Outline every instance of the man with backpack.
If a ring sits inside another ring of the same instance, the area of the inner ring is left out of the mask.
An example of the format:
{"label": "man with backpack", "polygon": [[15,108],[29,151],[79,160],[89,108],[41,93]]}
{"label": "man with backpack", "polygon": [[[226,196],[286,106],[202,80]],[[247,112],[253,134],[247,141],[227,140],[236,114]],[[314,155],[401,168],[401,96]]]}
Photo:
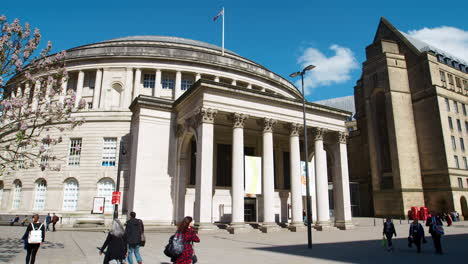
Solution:
{"label": "man with backpack", "polygon": [[390,218],[387,218],[386,221],[383,226],[383,233],[386,237],[387,241],[387,250],[389,251],[394,251],[392,241],[393,234],[395,237],[397,236],[395,228],[393,223]]}
{"label": "man with backpack", "polygon": [[54,212],[52,218],[53,232],[57,231],[56,230],[56,227],[55,229],[56,224],[59,220],[59,218]]}
{"label": "man with backpack", "polygon": [[444,231],[442,221],[440,217],[434,213],[432,213],[430,218],[428,218],[426,222],[426,226],[429,226],[429,232],[431,235],[433,240],[436,253],[441,255],[443,254],[442,250],[441,241],[441,236],[444,235]]}
{"label": "man with backpack", "polygon": [[142,264],[142,258],[139,252],[139,248],[145,245],[144,226],[141,220],[136,218],[136,212],[130,212],[130,220],[128,220],[126,224],[125,233],[128,245],[128,263],[133,264],[133,258],[132,254],[134,254],[138,264]]}

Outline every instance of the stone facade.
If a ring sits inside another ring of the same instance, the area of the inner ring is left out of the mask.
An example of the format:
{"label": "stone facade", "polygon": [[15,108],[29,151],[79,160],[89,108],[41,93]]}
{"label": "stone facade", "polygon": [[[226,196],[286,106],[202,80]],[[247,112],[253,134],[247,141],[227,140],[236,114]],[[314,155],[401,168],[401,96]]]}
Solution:
{"label": "stone facade", "polygon": [[[254,62],[228,51],[222,57],[220,48],[202,42],[176,38],[143,36],[117,39],[70,49],[67,53],[67,62],[70,78],[65,87],[75,90],[78,97],[86,100],[88,109],[75,115],[85,118],[86,122],[68,135],[63,135],[64,141],[53,150],[64,157],[64,168],[58,172],[32,170],[21,170],[0,176],[3,194],[0,206],[0,214],[23,214],[56,212],[63,217],[63,224],[71,224],[88,219],[110,220],[113,207],[108,205],[104,215],[91,215],[93,197],[102,196],[110,203],[110,194],[116,187],[118,162],[121,161],[123,202],[119,209],[121,214],[132,210],[149,225],[169,226],[187,215],[193,215],[199,228],[212,228],[214,222],[231,223],[232,230],[242,229],[246,222],[259,222],[270,229],[279,223],[302,222],[303,198],[301,194],[300,161],[305,159],[301,150],[299,130],[291,132],[291,128],[302,122],[301,94],[290,82]],[[338,228],[348,228],[351,222],[346,149],[343,136],[346,129],[345,122],[350,113],[308,102],[307,107],[308,125],[321,131],[321,137],[311,143],[310,149],[320,153],[320,159],[315,159],[315,177],[324,189],[317,192],[318,227],[335,225],[329,221],[328,183],[337,184],[339,190],[334,200],[338,211],[336,221]],[[244,193],[244,155],[262,156],[263,162],[263,195],[246,197]],[[81,148],[79,164],[70,167],[70,147],[80,139]],[[22,86],[21,75],[9,81],[9,94]],[[38,210],[36,206],[38,193],[46,195],[45,204]],[[121,143],[126,151],[125,155],[118,155]],[[47,188],[38,190],[38,182],[44,182]],[[247,219],[244,206],[254,214]],[[110,164],[105,159],[114,160]]]}
{"label": "stone facade", "polygon": [[349,147],[350,169],[351,180],[360,183],[361,215],[392,216],[406,216],[411,206],[426,206],[430,210],[437,212],[457,211],[467,217],[468,175],[467,153],[464,145],[468,138],[468,82],[466,63],[438,52],[437,50],[398,31],[386,19],[382,18],[373,43],[366,48],[366,60],[363,64],[363,73],[355,88],[356,117],[358,130],[351,132]]}

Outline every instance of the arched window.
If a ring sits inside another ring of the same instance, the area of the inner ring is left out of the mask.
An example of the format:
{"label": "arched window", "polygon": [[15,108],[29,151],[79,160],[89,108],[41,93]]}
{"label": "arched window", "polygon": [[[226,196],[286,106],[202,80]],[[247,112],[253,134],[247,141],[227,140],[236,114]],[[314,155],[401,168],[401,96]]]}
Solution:
{"label": "arched window", "polygon": [[78,197],[78,183],[75,179],[70,179],[65,182],[64,188],[63,209],[65,211],[76,211],[77,207]]}
{"label": "arched window", "polygon": [[36,182],[35,193],[35,197],[34,206],[33,210],[44,210],[46,198],[47,189],[47,185],[45,180],[43,179],[41,179]]}
{"label": "arched window", "polygon": [[22,186],[21,181],[15,181],[14,185],[13,198],[12,209],[17,209],[20,207],[21,199]]}
{"label": "arched window", "polygon": [[98,191],[97,196],[100,197],[104,197],[105,199],[105,213],[109,213],[113,211],[113,207],[111,201],[112,197],[112,193],[115,189],[115,185],[112,179],[104,179],[99,182],[98,183]]}

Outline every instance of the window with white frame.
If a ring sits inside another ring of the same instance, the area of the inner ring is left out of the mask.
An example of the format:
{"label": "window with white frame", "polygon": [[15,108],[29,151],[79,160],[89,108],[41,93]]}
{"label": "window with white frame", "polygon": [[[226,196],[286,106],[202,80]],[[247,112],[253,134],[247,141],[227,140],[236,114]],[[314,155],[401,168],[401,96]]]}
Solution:
{"label": "window with white frame", "polygon": [[173,79],[165,78],[163,79],[162,80],[162,88],[165,89],[174,89],[174,81]]}
{"label": "window with white frame", "polygon": [[41,155],[40,166],[44,168],[48,166],[49,158],[48,154],[49,150],[49,144],[44,144],[41,148]]}
{"label": "window with white frame", "polygon": [[440,77],[443,84],[445,87],[446,80],[445,73],[442,71],[440,71]]}
{"label": "window with white frame", "polygon": [[454,136],[451,136],[452,146],[453,150],[456,150],[456,141]]}
{"label": "window with white frame", "polygon": [[453,101],[454,107],[456,113],[459,113],[458,106],[457,102],[455,101]]}
{"label": "window with white frame", "polygon": [[463,138],[459,138],[460,143],[460,147],[462,151],[465,151],[465,147]]}
{"label": "window with white frame", "polygon": [[450,111],[450,103],[448,98],[445,98],[446,108],[449,113]]}
{"label": "window with white frame", "polygon": [[12,209],[17,209],[20,207],[21,199],[22,189],[22,185],[20,181],[16,181],[18,182],[15,182],[14,187],[13,196]]}
{"label": "window with white frame", "polygon": [[78,193],[79,189],[77,180],[72,179],[70,179],[65,182],[64,188],[63,205],[63,210],[66,211],[76,211],[77,209],[78,197]]}
{"label": "window with white frame", "polygon": [[117,144],[117,138],[104,138],[103,151],[102,162],[102,166],[115,166],[116,162]]}
{"label": "window with white frame", "polygon": [[113,180],[109,179],[105,179],[98,182],[98,190],[97,197],[104,197],[105,199],[105,213],[108,213],[113,211],[113,207],[111,201],[112,197],[112,193],[115,189],[115,186]]}
{"label": "window with white frame", "polygon": [[466,116],[467,114],[466,105],[462,103],[462,110],[464,115]]}
{"label": "window with white frame", "polygon": [[459,131],[461,132],[462,130],[462,128],[460,119],[457,119],[457,126]]}
{"label": "window with white frame", "polygon": [[459,188],[463,188],[463,183],[462,178],[459,177],[458,180],[458,186]]}
{"label": "window with white frame", "polygon": [[45,206],[46,197],[47,189],[47,185],[45,180],[42,179],[36,182],[35,193],[34,205],[33,210],[44,210]]}
{"label": "window with white frame", "polygon": [[449,128],[453,130],[453,126],[452,119],[451,117],[448,117]]}
{"label": "window with white frame", "polygon": [[17,168],[20,169],[24,169],[25,167],[25,157],[23,153],[25,153],[26,149],[27,148],[23,145],[20,145],[18,149],[17,160]]}
{"label": "window with white frame", "polygon": [[458,156],[456,155],[454,155],[455,167],[456,168],[460,168],[459,163]]}
{"label": "window with white frame", "polygon": [[468,162],[466,157],[463,157],[464,164],[464,168],[467,169],[468,169]]}
{"label": "window with white frame", "polygon": [[79,166],[80,164],[80,160],[82,143],[82,139],[80,138],[71,138],[70,141],[69,158],[68,163],[69,166]]}
{"label": "window with white frame", "polygon": [[155,74],[144,74],[143,83],[143,87],[146,88],[155,88]]}
{"label": "window with white frame", "polygon": [[183,79],[181,83],[181,90],[186,90],[190,88],[190,86],[194,83],[190,80]]}

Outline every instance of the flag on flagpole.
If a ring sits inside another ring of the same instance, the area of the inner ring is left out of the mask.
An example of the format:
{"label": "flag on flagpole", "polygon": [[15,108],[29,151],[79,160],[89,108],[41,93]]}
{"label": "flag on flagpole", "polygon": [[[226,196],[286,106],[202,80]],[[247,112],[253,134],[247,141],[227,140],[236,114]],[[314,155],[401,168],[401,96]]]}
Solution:
{"label": "flag on flagpole", "polygon": [[220,11],[213,19],[213,21],[215,21],[219,18],[218,17],[224,14],[224,9]]}

